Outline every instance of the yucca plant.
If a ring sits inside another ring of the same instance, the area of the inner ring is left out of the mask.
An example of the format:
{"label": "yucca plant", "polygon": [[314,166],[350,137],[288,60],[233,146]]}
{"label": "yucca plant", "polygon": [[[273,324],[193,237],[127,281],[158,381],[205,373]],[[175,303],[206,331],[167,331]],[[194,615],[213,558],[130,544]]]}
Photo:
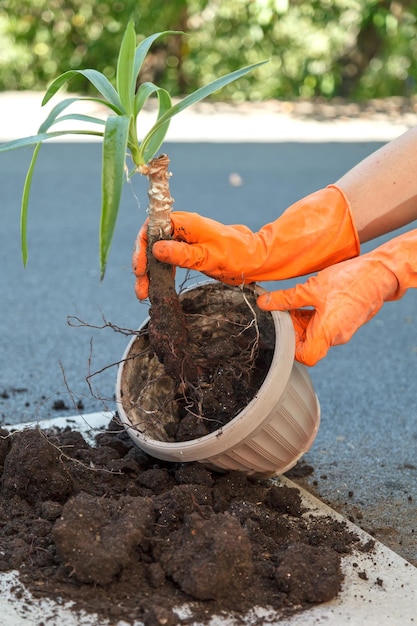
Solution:
{"label": "yucca plant", "polygon": [[[149,180],[149,223],[148,232],[150,243],[159,238],[169,238],[171,233],[170,213],[172,201],[169,189],[168,155],[155,156],[163,144],[171,119],[176,115],[251,71],[262,63],[248,66],[218,78],[174,104],[168,91],[150,82],[137,84],[141,68],[151,46],[159,38],[179,33],[175,31],[158,32],[146,38],[138,46],[134,24],[131,20],[127,26],[118,55],[115,86],[101,73],[93,69],[81,69],[69,70],[55,79],[45,93],[42,104],[47,104],[62,87],[79,73],[88,79],[98,92],[98,97],[72,97],[66,98],[53,107],[35,135],[0,144],[0,152],[28,146],[35,146],[24,184],[21,207],[21,247],[24,266],[28,262],[27,220],[31,185],[36,163],[42,143],[47,140],[69,134],[103,136],[102,163],[102,201],[99,230],[99,257],[102,279],[105,272],[119,209],[123,185],[126,180],[137,173],[147,176]],[[186,340],[185,331],[171,269],[156,261],[152,258],[149,268],[150,280],[150,296],[153,323],[159,328],[157,310],[164,309],[161,330],[171,341],[174,337],[180,345],[174,359],[171,348],[164,354],[164,339],[159,336],[161,348],[154,347],[160,359],[175,378],[183,371]],[[141,139],[138,133],[138,119],[143,108],[150,97],[158,97],[158,111],[155,123]],[[108,108],[108,115],[106,120],[65,110],[75,102],[94,101]],[[98,126],[96,130],[81,128],[73,130],[56,129],[56,125],[66,121],[88,122]]]}

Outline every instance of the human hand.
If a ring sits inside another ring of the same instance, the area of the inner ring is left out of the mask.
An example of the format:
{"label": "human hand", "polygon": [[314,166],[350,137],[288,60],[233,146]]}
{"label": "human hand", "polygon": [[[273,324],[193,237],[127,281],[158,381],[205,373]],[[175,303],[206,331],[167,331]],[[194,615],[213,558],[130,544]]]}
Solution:
{"label": "human hand", "polygon": [[[278,280],[306,274],[359,254],[359,240],[353,223],[349,205],[341,190],[333,185],[310,195],[289,207],[278,219],[254,233],[244,225],[228,226],[195,213],[173,212],[171,216],[173,230],[172,239],[157,241],[151,250],[158,260],[177,266],[200,271],[209,276],[228,284],[237,285],[259,281]],[[136,279],[135,289],[138,298],[142,300],[148,296],[147,262],[146,258],[147,240],[146,221],[137,238],[132,263]]]}
{"label": "human hand", "polygon": [[[330,347],[348,342],[357,330],[376,315],[386,301],[400,299],[408,287],[417,287],[417,230],[394,239],[371,252],[350,260],[328,267],[309,279],[303,284],[297,284],[294,288],[267,293],[260,296],[257,302],[260,308],[266,310],[289,310],[294,325],[296,341],[295,359],[311,367],[327,354]],[[307,309],[302,307],[315,307]]]}
{"label": "human hand", "polygon": [[[158,260],[172,265],[200,271],[211,277],[228,284],[234,285],[253,281],[245,279],[241,256],[243,248],[250,248],[256,245],[256,236],[245,226],[227,226],[209,218],[205,218],[196,213],[178,211],[171,214],[172,230],[172,239],[166,239],[155,242],[152,249],[153,254]],[[137,237],[132,263],[136,279],[135,289],[137,297],[141,300],[147,297],[148,293],[147,260],[146,255],[148,243],[147,228],[148,220],[146,220]]]}

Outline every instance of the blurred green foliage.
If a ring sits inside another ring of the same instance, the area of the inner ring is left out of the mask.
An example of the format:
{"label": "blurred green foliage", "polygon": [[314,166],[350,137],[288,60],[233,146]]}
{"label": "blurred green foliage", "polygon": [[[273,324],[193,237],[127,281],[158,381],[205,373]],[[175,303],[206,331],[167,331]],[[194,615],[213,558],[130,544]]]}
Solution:
{"label": "blurred green foliage", "polygon": [[[184,95],[222,74],[263,59],[270,59],[269,63],[220,94],[222,98],[228,97],[238,100],[284,99],[322,97],[370,98],[397,95],[407,96],[414,93],[417,76],[417,2],[413,0],[223,0],[76,0],[0,0],[0,89],[43,89],[57,75],[69,69],[94,67],[113,80],[113,69],[124,30],[129,18],[133,18],[141,38],[162,30],[183,30],[186,35],[167,38],[152,49],[141,79],[154,81],[175,95]],[[84,91],[88,86],[77,78],[69,85],[73,91]]]}

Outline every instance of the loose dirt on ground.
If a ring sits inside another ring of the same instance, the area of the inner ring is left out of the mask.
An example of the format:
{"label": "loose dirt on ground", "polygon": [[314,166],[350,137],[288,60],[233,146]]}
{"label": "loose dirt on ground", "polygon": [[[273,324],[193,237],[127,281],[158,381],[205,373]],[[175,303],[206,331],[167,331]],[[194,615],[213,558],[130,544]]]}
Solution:
{"label": "loose dirt on ground", "polygon": [[[131,624],[141,619],[146,626],[184,624],[193,621],[204,624],[214,615],[223,613],[241,618],[256,605],[289,612],[303,610],[337,596],[343,580],[341,565],[343,556],[356,551],[370,551],[373,543],[365,545],[342,523],[329,518],[316,518],[303,508],[299,491],[274,480],[254,481],[239,473],[216,473],[197,463],[179,464],[161,462],[148,456],[136,447],[115,418],[106,431],[97,436],[95,446],[89,445],[79,433],[70,429],[54,432],[32,429],[11,433],[4,429],[0,431],[0,466],[2,473],[0,496],[0,571],[19,570],[20,579],[35,597],[74,601],[74,611],[82,609],[114,624],[121,620]],[[192,617],[181,620],[173,609],[185,604],[189,605]]]}

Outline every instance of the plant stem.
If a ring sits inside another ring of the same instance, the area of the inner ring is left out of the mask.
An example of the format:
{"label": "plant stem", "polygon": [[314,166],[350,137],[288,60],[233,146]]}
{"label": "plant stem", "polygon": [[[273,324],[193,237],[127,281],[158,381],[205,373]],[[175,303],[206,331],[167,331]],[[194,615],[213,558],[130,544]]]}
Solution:
{"label": "plant stem", "polygon": [[158,240],[171,238],[171,222],[170,217],[173,200],[169,187],[169,179],[171,175],[168,170],[169,162],[167,155],[161,155],[140,168],[140,172],[148,177],[149,181],[148,195],[149,197],[148,252],[149,297],[151,305],[150,311],[149,334],[150,343],[167,373],[177,381],[183,380],[187,375],[187,353],[188,337],[185,318],[175,287],[175,280],[172,266],[158,261],[152,254],[153,243]]}

